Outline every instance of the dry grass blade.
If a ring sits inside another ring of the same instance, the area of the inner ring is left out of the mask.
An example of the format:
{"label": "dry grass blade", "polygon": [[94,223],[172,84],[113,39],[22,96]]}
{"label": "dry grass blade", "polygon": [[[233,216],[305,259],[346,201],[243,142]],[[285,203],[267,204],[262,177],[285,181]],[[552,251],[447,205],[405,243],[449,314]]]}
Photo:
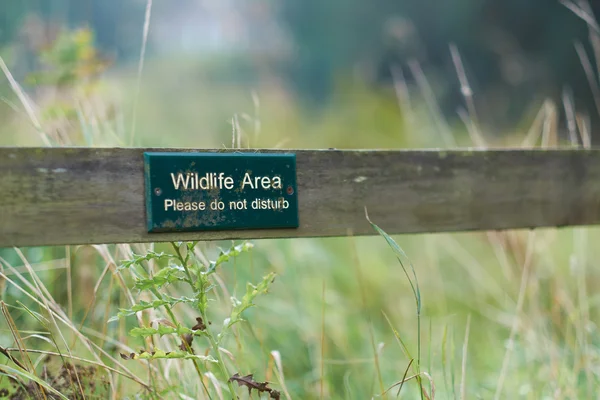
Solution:
{"label": "dry grass blade", "polygon": [[[124,343],[106,335],[105,333],[99,332],[93,329],[88,327],[84,327],[81,331],[90,337],[94,337],[100,339],[105,342],[113,346],[117,349],[124,353],[135,353],[136,350],[128,346]],[[153,364],[148,364],[151,366]]]}
{"label": "dry grass blade", "polygon": [[[477,147],[482,148],[486,148],[486,143],[479,126],[479,122],[474,101],[474,94],[468,80],[461,56],[456,45],[451,43],[450,48],[451,56],[454,64],[461,88],[461,93],[464,97],[467,108],[468,116],[468,123],[465,122],[473,143]],[[463,120],[465,120],[465,115],[460,115]]]}
{"label": "dry grass blade", "polygon": [[[435,400],[435,384],[433,378],[426,372],[422,372],[419,374],[415,374],[411,376],[403,378],[401,381],[397,382],[387,389],[384,394],[395,387],[399,385],[403,385],[404,383],[413,379],[418,379],[422,376],[426,377],[430,384],[430,394],[425,393],[425,388],[422,392],[425,396],[427,400]],[[398,396],[400,392],[399,390]],[[412,364],[412,359],[411,362]],[[410,363],[409,366],[410,368]]]}
{"label": "dry grass blade", "polygon": [[399,397],[404,383],[406,380],[407,375],[410,367],[414,361],[414,359],[411,359],[408,364],[403,375],[402,382],[399,387],[397,392],[396,397]]}
{"label": "dry grass blade", "polygon": [[505,354],[502,365],[497,384],[494,400],[500,400],[501,396],[509,365],[514,345],[515,339],[520,323],[520,315],[522,311],[528,285],[534,249],[535,236],[535,232],[530,232],[528,239],[526,256],[523,269],[517,303],[514,317]]}
{"label": "dry grass blade", "polygon": [[130,136],[130,145],[133,145],[137,121],[137,111],[141,86],[141,82],[144,66],[149,33],[151,16],[152,6],[152,0],[147,0],[143,30],[142,46],[141,46],[137,77],[136,89],[133,108],[132,122]]}
{"label": "dry grass blade", "polygon": [[237,134],[237,138],[236,147],[239,149],[243,148],[242,147],[242,130],[239,122],[239,118],[237,114],[235,114],[234,117],[235,130]]}
{"label": "dry grass blade", "polygon": [[467,129],[471,141],[475,147],[481,149],[485,149],[487,146],[481,137],[476,126],[472,120],[469,116],[468,112],[463,109],[464,108],[459,108],[457,112],[461,120]]}
{"label": "dry grass blade", "polygon": [[414,361],[414,359],[411,359],[408,364],[401,380],[395,383],[387,389],[384,393],[384,394],[388,392],[392,389],[397,386],[399,386],[396,396],[397,397],[399,396],[402,389],[404,383],[407,381],[416,377],[416,375],[414,375],[409,378],[407,378],[408,372],[410,368]]}
{"label": "dry grass blade", "polygon": [[544,120],[542,132],[542,140],[541,145],[542,149],[546,149],[550,147],[556,147],[558,143],[558,135],[557,131],[558,119],[558,115],[557,108],[554,102],[548,102],[549,105],[547,109],[546,116]]}
{"label": "dry grass blade", "polygon": [[594,17],[594,16],[572,1],[568,0],[559,0],[561,4],[567,8],[584,21],[588,26],[591,29],[598,34],[600,34],[600,27]]}
{"label": "dry grass blade", "polygon": [[11,73],[4,61],[0,55],[0,68],[3,72],[7,78],[10,84],[12,89],[19,99],[24,108],[27,115],[34,128],[38,131],[43,141],[46,146],[51,146],[51,143],[46,133],[43,132],[40,122],[29,99],[21,87],[18,83],[14,78]]}
{"label": "dry grass blade", "polygon": [[405,370],[402,380],[397,392],[396,397],[397,397],[400,395],[404,382],[406,382],[406,378],[408,374],[410,367],[414,361],[414,359],[411,359]]}
{"label": "dry grass blade", "polygon": [[[110,267],[114,279],[116,279],[120,288],[125,295],[130,306],[136,303],[131,291],[125,282],[121,272],[116,267],[116,262],[107,245],[93,245],[92,247],[100,256],[106,264],[107,267]],[[130,244],[126,244],[116,246],[117,251],[116,254],[118,254],[119,249],[124,256],[125,254],[125,258],[134,253]],[[136,318],[139,326],[143,326],[142,316],[136,313]],[[149,374],[151,374],[152,364],[148,362]],[[124,330],[124,321],[122,319],[120,327]],[[151,344],[150,339],[146,339],[147,345]],[[181,376],[181,371],[179,370],[177,375]],[[106,342],[106,335],[103,335],[104,339]],[[133,351],[128,351],[126,352],[130,353]],[[97,283],[96,287],[98,287]],[[111,283],[112,285],[112,278]]]}
{"label": "dry grass blade", "polygon": [[461,375],[460,398],[462,400],[466,400],[466,370],[468,349],[468,345],[470,330],[471,319],[471,315],[469,313],[467,320],[467,322],[465,334],[465,338],[463,344],[462,358]]}
{"label": "dry grass blade", "polygon": [[424,371],[422,371],[421,374],[427,378],[430,384],[430,392],[428,396],[427,395],[428,400],[434,400],[435,398],[436,389],[435,387],[435,383],[433,379],[430,374]]}
{"label": "dry grass blade", "polygon": [[108,263],[103,270],[95,285],[92,296],[87,307],[86,307],[84,315],[79,324],[80,331],[86,321],[88,316],[90,312],[94,307],[98,292],[101,284],[108,271],[114,267],[109,263]]}
{"label": "dry grass blade", "polygon": [[[453,330],[448,328],[448,324],[445,324],[442,339],[442,346],[441,350],[442,354],[442,363],[443,377],[446,391],[450,397],[451,393],[453,398],[456,398],[455,387],[454,360],[454,349]],[[448,368],[450,371],[450,389],[447,387],[449,386],[448,379]]]}
{"label": "dry grass blade", "polygon": [[[106,370],[117,374],[130,379],[133,379],[133,376],[114,368],[108,366],[102,363],[95,361],[75,356],[71,356],[63,354],[56,352],[48,351],[33,349],[25,349],[26,353],[36,354],[40,354],[50,356],[54,356],[67,358],[72,360],[93,365]],[[17,348],[8,348],[4,349],[0,346],[0,353],[10,354],[12,352],[16,352],[21,350]]]}
{"label": "dry grass blade", "polygon": [[[19,332],[10,314],[6,305],[3,301],[0,301],[0,309],[9,327],[9,329],[18,348],[22,360],[24,360],[26,365],[15,362],[15,365],[21,369],[23,373],[31,374],[30,380],[31,379],[37,382],[34,378],[38,378],[35,372],[35,368],[26,350],[25,344],[24,344]],[[43,386],[38,382],[39,386],[35,386],[36,394],[36,398],[40,398],[47,399],[46,395],[44,391],[40,386]],[[8,357],[13,361],[14,357]]]}
{"label": "dry grass blade", "polygon": [[493,276],[489,271],[482,267],[480,263],[474,255],[457,239],[451,235],[443,235],[439,242],[441,248],[447,252],[448,256],[455,260],[468,274],[474,281],[479,283],[480,289],[495,299],[500,304],[506,303],[506,292],[503,287]]}
{"label": "dry grass blade", "polygon": [[[34,269],[34,270],[39,272],[44,271],[54,271],[58,270],[65,269],[65,259],[58,258],[53,260],[40,263],[31,263],[31,265]],[[14,267],[17,272],[24,274],[28,274],[26,267],[22,266]],[[7,276],[11,276],[12,272],[8,271],[4,271]]]}
{"label": "dry grass blade", "polygon": [[253,120],[254,124],[254,146],[258,145],[259,138],[261,131],[260,105],[260,99],[256,91],[252,91],[251,95],[254,109],[254,116]]}
{"label": "dry grass blade", "polygon": [[543,120],[549,106],[550,100],[545,100],[535,117],[533,122],[528,131],[528,132],[523,140],[520,145],[521,148],[531,148],[535,146],[539,139],[541,133]]}
{"label": "dry grass blade", "polygon": [[16,365],[25,370],[27,369],[21,362],[10,354],[10,351],[17,351],[21,353],[24,351],[20,348],[20,347],[16,349],[7,349],[0,346],[0,354],[2,354]]}
{"label": "dry grass blade", "polygon": [[437,102],[433,91],[420,65],[417,61],[414,60],[409,62],[409,67],[418,85],[427,106],[433,118],[445,144],[448,147],[456,147],[456,142],[448,125],[443,116],[443,114]]}
{"label": "dry grass blade", "polygon": [[[59,306],[58,310],[52,309],[48,310],[54,318],[61,322],[78,337],[80,341],[99,363],[105,365],[98,353],[100,353],[130,375],[134,381],[149,390],[149,386],[137,377],[118,360],[113,357],[104,350],[91,341],[77,329],[71,321],[65,316],[63,311]],[[45,304],[30,293],[35,293],[35,289],[30,282],[23,278],[23,276],[16,271],[12,271],[28,290],[26,290],[3,273],[0,272],[0,277],[4,278],[20,292],[41,307],[45,309]],[[116,388],[111,375],[108,376],[112,388]],[[5,264],[10,270],[12,266]]]}
{"label": "dry grass blade", "polygon": [[285,395],[287,400],[291,400],[291,397],[285,383],[285,379],[283,369],[282,361],[280,351],[274,350],[270,352],[270,357],[274,360],[276,367],[276,374],[278,382],[282,389]]}
{"label": "dry grass blade", "polygon": [[[35,292],[44,301],[44,309],[47,310],[51,321],[55,328],[68,353],[68,355],[72,357],[71,349],[52,312],[50,312],[51,308],[60,309],[60,307],[53,298],[47,289],[43,284],[20,249],[14,248],[17,254],[26,267],[35,286]],[[74,373],[77,385],[81,395],[85,400],[85,396],[79,373],[76,369]]]}
{"label": "dry grass blade", "polygon": [[577,125],[576,120],[574,103],[572,93],[570,89],[566,88],[563,90],[562,99],[564,108],[567,121],[567,126],[569,135],[569,139],[572,146],[577,147],[579,143],[578,142]]}
{"label": "dry grass blade", "polygon": [[586,379],[587,398],[592,398],[593,388],[592,386],[595,381],[593,364],[592,359],[593,347],[592,343],[594,339],[590,332],[589,328],[593,323],[590,317],[590,297],[588,292],[587,281],[589,275],[587,270],[589,261],[588,256],[589,252],[588,247],[588,232],[582,229],[576,229],[573,233],[573,242],[574,250],[571,257],[572,269],[575,271],[577,283],[577,300],[580,317],[578,318],[577,331],[578,341],[581,348],[582,360],[582,365]]}
{"label": "dry grass blade", "polygon": [[325,301],[326,284],[324,279],[322,285],[322,300],[321,331],[321,342],[320,340],[321,348],[320,376],[320,396],[322,400],[324,397],[324,379],[325,373],[324,369],[325,349]]}
{"label": "dry grass blade", "polygon": [[412,106],[409,92],[404,75],[403,71],[401,67],[393,66],[391,69],[391,74],[393,81],[397,101],[403,116],[406,119],[405,128],[410,130],[414,125],[414,115],[413,106]]}
{"label": "dry grass blade", "polygon": [[5,97],[4,96],[0,96],[0,101],[6,104],[13,112],[21,114],[24,112],[18,108],[15,104]]}
{"label": "dry grass blade", "polygon": [[[600,77],[600,33],[588,25],[588,38],[593,50],[594,56],[596,62],[596,66],[597,76]],[[588,15],[594,20],[597,26],[598,26],[596,17],[595,19],[593,8],[588,0],[579,0],[579,7]]]}
{"label": "dry grass blade", "polygon": [[585,149],[590,149],[591,147],[590,125],[589,116],[587,115],[578,115],[576,118],[577,126],[578,126],[581,137],[582,144]]}
{"label": "dry grass blade", "polygon": [[38,388],[43,388],[39,395],[36,396],[36,398],[43,399],[48,399],[45,392],[46,391],[53,394],[59,398],[65,400],[69,400],[68,398],[53,388],[46,382],[35,375],[19,368],[13,368],[6,365],[0,365],[0,375],[5,374],[12,376],[18,376],[22,378],[30,380],[36,383]]}
{"label": "dry grass blade", "polygon": [[[402,380],[395,383],[387,389],[384,393],[384,394],[388,392],[392,389],[398,386],[400,386],[400,388],[401,390],[402,386],[404,383],[416,378],[420,375],[417,374],[415,374],[408,377],[404,377]],[[408,366],[409,368],[412,363],[413,360],[411,360],[409,365]],[[397,395],[399,395],[400,391],[399,389]],[[408,368],[405,370],[408,371]]]}
{"label": "dry grass blade", "polygon": [[22,359],[25,360],[28,365],[27,367],[22,363],[12,356],[4,352],[1,352],[4,354],[12,361],[21,368],[25,370],[33,370],[33,365],[30,358],[28,357],[25,346],[17,328],[10,314],[6,305],[7,304],[0,300],[0,308],[4,317],[15,342],[17,345]]}
{"label": "dry grass blade", "polygon": [[506,250],[505,234],[503,233],[491,231],[486,233],[487,238],[490,245],[501,267],[504,276],[507,281],[513,281],[515,275],[513,271],[512,264],[509,260],[508,254]]}
{"label": "dry grass blade", "polygon": [[72,281],[71,258],[71,246],[65,246],[65,263],[67,278],[68,313],[69,319],[73,320],[73,309],[72,286]]}
{"label": "dry grass blade", "polygon": [[579,42],[575,42],[575,48],[587,78],[589,86],[591,90],[598,114],[600,115],[600,90],[598,86],[597,80],[595,76],[591,61],[583,45]]}
{"label": "dry grass blade", "polygon": [[[423,387],[420,374],[421,372],[421,314],[422,306],[421,293],[418,280],[414,266],[405,252],[390,236],[377,225],[370,220],[366,207],[365,208],[365,216],[367,220],[372,227],[380,236],[384,238],[388,245],[393,251],[410,285],[415,300],[417,323],[417,355],[416,360],[417,378],[417,382],[419,386],[421,400],[425,397],[429,399],[430,398]],[[411,274],[410,274],[402,259],[407,260]],[[399,335],[395,336],[399,339]]]}
{"label": "dry grass blade", "polygon": [[[92,248],[94,248],[103,259],[106,264],[114,268],[116,264],[114,258],[110,253],[107,245],[93,245]],[[131,305],[135,304],[135,300],[133,295],[131,291],[125,282],[121,273],[115,269],[111,272],[118,278],[119,285],[126,295],[128,300]],[[122,245],[124,249],[123,252],[126,254],[132,254],[133,252],[130,245]]]}
{"label": "dry grass blade", "polygon": [[[369,335],[374,357],[373,360],[376,374],[380,388],[380,391],[385,394],[385,389],[379,361],[379,352],[376,344],[374,331],[371,316],[367,313],[367,322],[369,329]],[[356,276],[360,291],[363,310],[367,310],[367,296],[364,285],[363,286],[364,279],[362,275],[361,266],[359,260],[355,241],[351,241],[351,250],[355,267]]]}
{"label": "dry grass blade", "polygon": [[221,388],[220,383],[214,374],[210,372],[206,372],[204,375],[207,377],[214,387],[219,399],[224,400],[223,393]]}

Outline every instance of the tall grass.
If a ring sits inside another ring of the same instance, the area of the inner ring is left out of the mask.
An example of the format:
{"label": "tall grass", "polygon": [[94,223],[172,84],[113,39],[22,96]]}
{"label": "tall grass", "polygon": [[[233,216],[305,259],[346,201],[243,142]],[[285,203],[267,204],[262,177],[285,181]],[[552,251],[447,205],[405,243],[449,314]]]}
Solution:
{"label": "tall grass", "polygon": [[[593,399],[599,386],[600,338],[597,327],[600,279],[594,267],[600,251],[593,245],[600,237],[598,228],[427,235],[392,238],[372,223],[380,237],[256,241],[254,249],[224,261],[220,247],[235,248],[239,243],[216,243],[76,246],[59,249],[9,249],[0,251],[0,304],[3,322],[0,326],[0,390],[21,391],[42,398],[60,397],[57,387],[69,398],[173,398],[184,399],[269,398],[275,390],[282,399],[427,398],[431,399],[506,398]],[[230,89],[196,84],[188,72],[189,84],[177,86],[177,101],[163,93],[175,82],[173,71],[149,62],[144,68],[144,96],[134,95],[139,125],[128,130],[120,112],[109,113],[105,93],[94,93],[107,107],[94,107],[95,99],[78,97],[73,102],[77,124],[67,121],[56,130],[44,130],[48,121],[41,117],[44,104],[36,104],[16,81],[4,63],[0,64],[40,145],[121,145],[156,122],[179,132],[180,143],[197,146],[232,146],[363,147],[398,147],[464,143],[489,148],[505,145],[484,136],[485,124],[477,116],[477,96],[470,87],[458,47],[449,48],[466,103],[458,114],[466,126],[453,129],[439,111],[433,90],[419,64],[410,63],[418,85],[412,89],[399,74],[395,93],[373,93],[364,87],[342,88],[339,101],[317,121],[306,121],[292,100],[268,86],[243,101]],[[548,98],[527,133],[511,139],[510,145],[551,147],[560,145],[591,146],[589,119],[577,109],[566,89],[561,102],[567,116],[567,140],[561,140],[558,128],[558,103]],[[229,104],[212,135],[200,137],[188,128],[207,119],[192,100],[202,101],[198,93],[205,93],[204,104]],[[256,306],[234,315],[243,319],[226,329],[234,311],[257,288],[246,285],[272,273],[278,274],[265,297],[255,299]],[[591,85],[597,88],[598,74],[583,46],[575,45]],[[138,67],[132,83],[120,75],[115,82],[134,88],[143,68]],[[257,385],[268,382],[269,391],[247,393],[250,381]],[[167,270],[174,270],[175,282],[157,287]],[[567,4],[580,15],[589,15],[584,2]],[[359,138],[347,135],[348,126],[366,130]],[[143,144],[156,142],[140,134],[136,140]],[[118,267],[137,259],[128,272]],[[206,329],[193,329],[200,316]],[[597,31],[590,25],[591,40],[597,41]],[[412,137],[417,128],[427,136]],[[413,114],[401,116],[409,104]],[[181,126],[182,113],[191,123]],[[93,391],[90,381],[103,383]],[[164,76],[167,88],[155,77]],[[199,279],[210,270],[209,280]],[[122,316],[109,324],[111,316]]]}

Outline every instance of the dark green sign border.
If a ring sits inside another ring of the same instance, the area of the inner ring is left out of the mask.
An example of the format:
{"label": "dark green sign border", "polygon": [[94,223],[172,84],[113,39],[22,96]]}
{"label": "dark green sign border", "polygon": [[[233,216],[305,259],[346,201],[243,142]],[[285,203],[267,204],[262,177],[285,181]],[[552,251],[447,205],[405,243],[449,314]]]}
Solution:
{"label": "dark green sign border", "polygon": [[[289,228],[299,227],[296,173],[296,156],[292,153],[272,153],[144,152],[144,165],[147,228],[149,233],[218,230]],[[275,188],[269,183],[277,176],[281,181],[281,188]],[[203,182],[208,189],[199,189],[193,185]],[[204,211],[194,211],[194,207],[200,207],[203,202]],[[187,211],[175,209],[184,206],[192,209]],[[189,182],[188,189],[181,189],[184,182]],[[259,176],[271,178],[266,180],[254,180]],[[242,186],[246,173],[250,179]],[[175,189],[175,181],[180,183],[179,189]],[[216,187],[208,187],[213,182]],[[185,181],[189,174],[191,180]],[[223,181],[228,177],[232,180]]]}

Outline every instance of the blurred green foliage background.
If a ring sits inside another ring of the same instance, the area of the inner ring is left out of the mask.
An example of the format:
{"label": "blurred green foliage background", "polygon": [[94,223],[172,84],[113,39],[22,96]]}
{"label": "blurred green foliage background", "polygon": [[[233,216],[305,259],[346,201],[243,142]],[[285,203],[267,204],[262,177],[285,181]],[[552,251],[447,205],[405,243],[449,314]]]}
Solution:
{"label": "blurred green foliage background", "polygon": [[[162,76],[172,76],[166,85],[144,83],[144,88],[168,91],[174,88],[173,80],[194,91],[194,105],[202,109],[205,86],[238,90],[245,98],[250,91],[276,91],[304,111],[321,117],[328,106],[336,104],[354,84],[373,93],[391,91],[393,67],[402,72],[410,88],[418,86],[408,62],[418,62],[430,80],[441,110],[451,121],[458,120],[456,112],[462,96],[449,48],[454,43],[461,54],[486,130],[494,134],[504,133],[532,115],[546,97],[560,103],[563,90],[569,89],[579,110],[591,116],[595,109],[590,88],[574,45],[577,41],[590,50],[594,44],[588,41],[589,31],[584,21],[558,1],[476,0],[435,1],[287,0],[282,2],[263,0],[249,2],[236,0],[178,0],[154,3],[148,47],[148,65]],[[111,68],[105,74],[121,78],[135,68],[141,47],[145,5],[143,0],[4,0],[0,13],[0,48],[19,78],[41,67],[37,55],[57,38],[62,30],[88,27],[94,34],[94,45]],[[593,1],[587,12],[591,13],[599,6]],[[212,105],[212,112],[222,110],[217,103]],[[202,116],[209,129],[212,121]]]}

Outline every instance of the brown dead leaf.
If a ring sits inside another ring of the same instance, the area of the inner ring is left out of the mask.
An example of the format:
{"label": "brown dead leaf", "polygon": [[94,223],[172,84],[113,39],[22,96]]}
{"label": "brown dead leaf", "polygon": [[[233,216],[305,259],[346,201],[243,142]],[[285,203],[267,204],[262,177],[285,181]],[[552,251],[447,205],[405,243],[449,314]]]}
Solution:
{"label": "brown dead leaf", "polygon": [[202,331],[206,330],[206,326],[204,322],[203,321],[202,317],[197,317],[196,320],[197,324],[192,327],[191,329],[194,330],[198,330]]}
{"label": "brown dead leaf", "polygon": [[135,358],[135,353],[123,354],[125,353],[120,353],[121,358],[125,360],[131,360]]}
{"label": "brown dead leaf", "polygon": [[192,346],[193,338],[194,338],[193,334],[184,334],[182,337],[182,342],[179,346],[180,349],[184,351],[189,351],[193,353],[194,352],[191,346]]}
{"label": "brown dead leaf", "polygon": [[245,376],[241,376],[237,373],[228,379],[231,382],[237,382],[240,387],[243,386],[247,387],[250,395],[253,389],[258,391],[259,394],[264,392],[269,393],[271,399],[280,399],[280,393],[273,389],[268,387],[269,383],[267,382],[258,382],[253,379],[253,373]]}

